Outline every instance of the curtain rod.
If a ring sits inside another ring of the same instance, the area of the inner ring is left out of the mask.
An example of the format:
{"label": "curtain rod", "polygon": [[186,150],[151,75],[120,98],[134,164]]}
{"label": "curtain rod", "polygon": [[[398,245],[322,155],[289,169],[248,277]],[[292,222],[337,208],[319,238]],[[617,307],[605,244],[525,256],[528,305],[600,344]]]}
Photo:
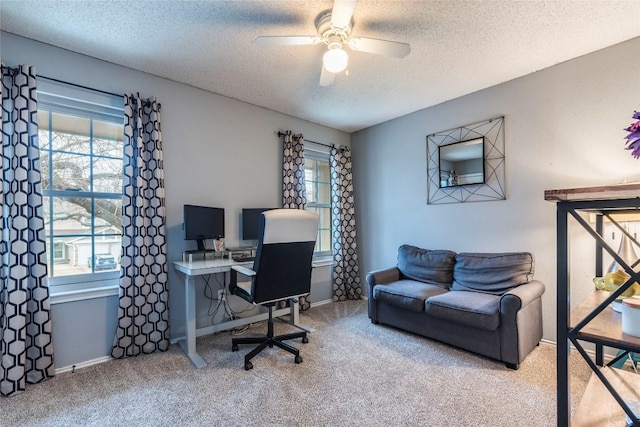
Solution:
{"label": "curtain rod", "polygon": [[[341,148],[341,147],[334,145],[330,145],[310,140],[305,139],[305,141],[312,143],[330,148]],[[278,132],[278,136],[281,137],[286,135],[286,134],[282,132]],[[293,135],[293,138],[298,139],[301,137],[297,135]]]}
{"label": "curtain rod", "polygon": [[[124,99],[124,95],[110,92],[90,87],[70,82],[41,75],[37,74],[36,77],[39,78],[51,81],[68,85],[84,89],[93,91],[112,96]],[[15,67],[10,67],[2,65],[2,69],[7,69],[13,72],[17,72],[19,68]]]}
{"label": "curtain rod", "polygon": [[37,75],[38,78],[40,78],[59,83],[70,85],[76,87],[93,91],[113,96],[121,98],[125,99],[123,98],[125,97],[121,94],[117,94],[110,92],[81,85],[53,78],[48,77],[41,75]]}
{"label": "curtain rod", "polygon": [[[123,99],[126,97],[121,94],[116,94],[114,93],[77,84],[61,80],[40,75],[37,75],[37,77],[51,81],[68,85],[84,89],[89,90],[108,95]],[[147,100],[142,100],[142,106],[146,106],[151,104],[151,102]],[[161,104],[159,102],[157,107],[161,108]],[[141,95],[138,93],[138,98]]]}
{"label": "curtain rod", "polygon": [[[73,86],[109,95],[121,98],[124,98],[124,96],[120,94],[117,94],[106,91],[101,90],[85,86],[69,82],[53,78],[37,74],[36,73],[36,77],[39,78],[55,82]],[[10,72],[15,73],[20,69],[17,67],[9,67],[3,65],[1,69],[6,69],[12,71]]]}

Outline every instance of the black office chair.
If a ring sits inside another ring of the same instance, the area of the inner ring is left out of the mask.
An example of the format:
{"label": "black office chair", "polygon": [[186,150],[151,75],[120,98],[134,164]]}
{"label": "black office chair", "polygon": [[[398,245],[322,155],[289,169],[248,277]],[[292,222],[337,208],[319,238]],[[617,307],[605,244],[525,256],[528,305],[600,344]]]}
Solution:
{"label": "black office chair", "polygon": [[[229,289],[231,293],[240,297],[251,303],[265,305],[268,309],[268,328],[267,335],[263,337],[255,337],[233,338],[232,343],[232,351],[238,351],[238,344],[260,344],[245,356],[244,370],[251,370],[253,366],[250,360],[267,347],[276,346],[295,355],[295,364],[303,362],[298,349],[283,341],[301,338],[303,343],[309,342],[305,331],[274,336],[273,307],[280,301],[297,298],[310,292],[313,253],[317,234],[318,222],[318,215],[307,211],[295,209],[277,209],[263,212],[260,217],[259,230],[259,239],[253,269],[240,266],[232,266]],[[250,278],[250,282],[238,282],[238,272]]]}

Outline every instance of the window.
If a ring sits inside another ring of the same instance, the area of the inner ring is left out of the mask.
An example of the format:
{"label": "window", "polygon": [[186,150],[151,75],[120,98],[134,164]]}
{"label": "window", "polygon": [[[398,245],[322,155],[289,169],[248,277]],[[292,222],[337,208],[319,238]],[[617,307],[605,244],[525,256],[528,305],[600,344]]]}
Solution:
{"label": "window", "polygon": [[65,257],[66,251],[66,247],[64,243],[62,242],[58,242],[53,245],[53,254],[54,260],[63,260]]}
{"label": "window", "polygon": [[[60,94],[57,87],[52,90],[45,84],[45,89],[38,91],[39,105],[38,114],[40,151],[48,272],[50,277],[63,277],[118,271],[121,242],[121,226],[124,116],[121,99],[109,96],[106,103],[99,104],[93,99],[72,98],[66,93]],[[119,103],[119,108],[110,105]]]}
{"label": "window", "polygon": [[329,154],[312,151],[305,151],[305,183],[307,203],[305,209],[319,214],[319,226],[315,252],[315,256],[330,256],[332,252],[331,233],[331,195],[330,172]]}

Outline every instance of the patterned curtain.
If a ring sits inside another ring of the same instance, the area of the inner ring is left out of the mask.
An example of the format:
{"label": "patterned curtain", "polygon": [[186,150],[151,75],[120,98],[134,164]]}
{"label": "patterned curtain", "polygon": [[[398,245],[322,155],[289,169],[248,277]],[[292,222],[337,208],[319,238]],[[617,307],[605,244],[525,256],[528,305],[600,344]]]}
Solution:
{"label": "patterned curtain", "polygon": [[333,275],[334,301],[355,300],[362,298],[356,241],[355,217],[353,191],[351,152],[348,148],[340,148],[332,147],[330,154],[332,199],[333,259],[334,257]]}
{"label": "patterned curtain", "polygon": [[[304,209],[306,205],[305,173],[304,168],[304,139],[302,135],[292,135],[292,131],[285,131],[283,139],[283,185],[283,199],[282,204],[283,208]],[[306,295],[299,298],[299,306],[301,312],[310,308],[310,302]]]}
{"label": "patterned curtain", "polygon": [[45,233],[38,138],[36,83],[35,68],[27,66],[11,69],[2,66],[2,84],[0,90],[2,97],[2,144],[0,148],[0,156],[2,160],[2,174],[0,200],[2,219],[0,250],[0,396],[13,396],[25,390],[26,383],[37,383],[55,375],[52,340],[51,316],[47,275]]}
{"label": "patterned curtain", "polygon": [[162,147],[160,123],[160,105],[154,97],[144,101],[137,96],[125,94],[124,158],[122,223],[123,227],[119,309],[119,320],[111,355],[115,358],[119,358],[167,350],[169,345],[166,237],[165,222],[166,214]]}

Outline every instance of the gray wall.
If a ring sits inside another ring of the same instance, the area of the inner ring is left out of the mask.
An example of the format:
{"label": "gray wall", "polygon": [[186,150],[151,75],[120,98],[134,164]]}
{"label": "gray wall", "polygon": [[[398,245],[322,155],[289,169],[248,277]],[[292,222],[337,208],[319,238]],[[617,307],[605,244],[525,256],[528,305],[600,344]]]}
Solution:
{"label": "gray wall", "polygon": [[[35,65],[37,74],[115,93],[138,92],[143,96],[156,96],[162,105],[162,124],[166,193],[169,261],[179,261],[183,250],[195,248],[195,242],[184,242],[181,228],[183,203],[224,207],[226,211],[226,242],[230,247],[238,244],[240,211],[244,207],[279,206],[281,202],[281,142],[276,133],[282,130],[291,129],[314,141],[350,145],[349,134],[124,67],[3,32],[0,33],[3,63],[8,66],[23,64]],[[62,351],[56,352],[56,364],[59,368],[104,357],[113,339],[112,331],[117,321],[117,297],[103,297],[101,301],[89,300],[60,304],[53,308],[53,327],[54,345]],[[169,276],[171,337],[176,338],[184,335],[184,318],[183,278],[169,265]],[[319,267],[314,272],[311,302],[331,299],[330,267]],[[202,297],[198,302],[198,318],[206,317],[208,303]]]}
{"label": "gray wall", "polygon": [[[623,179],[640,181],[640,162],[624,150],[624,129],[632,122],[631,116],[640,106],[640,37],[632,40],[454,100],[352,134],[355,196],[361,266],[363,272],[395,265],[397,247],[404,243],[435,249],[449,249],[457,251],[532,251],[536,260],[536,276],[546,284],[547,290],[543,298],[544,338],[556,340],[556,287],[555,280],[556,258],[555,205],[544,200],[544,190],[620,183]],[[507,200],[443,205],[426,205],[426,135],[495,117],[505,115],[506,171]],[[572,304],[593,287],[593,245],[584,232],[572,226],[572,274],[574,298]]]}
{"label": "gray wall", "polygon": [[54,346],[54,360],[58,369],[93,363],[95,361],[108,360],[117,325],[117,321],[118,303],[118,296],[104,297],[52,304],[51,309],[52,315]]}

